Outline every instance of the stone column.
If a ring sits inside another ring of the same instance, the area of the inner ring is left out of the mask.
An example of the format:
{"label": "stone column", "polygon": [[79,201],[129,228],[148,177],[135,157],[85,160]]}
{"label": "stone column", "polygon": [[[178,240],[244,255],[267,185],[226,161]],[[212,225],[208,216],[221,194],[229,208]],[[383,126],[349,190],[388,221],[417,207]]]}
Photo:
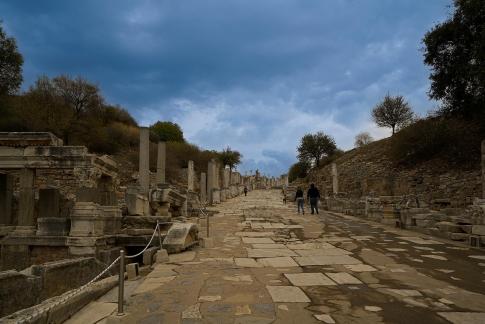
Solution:
{"label": "stone column", "polygon": [[0,174],[0,225],[12,225],[12,202],[14,181],[12,176],[8,174]]}
{"label": "stone column", "polygon": [[333,194],[335,195],[339,192],[338,183],[338,172],[336,163],[332,163],[331,168],[332,184],[333,190]]}
{"label": "stone column", "polygon": [[215,182],[216,178],[215,171],[215,162],[213,159],[208,162],[207,181],[207,196],[208,202],[212,204],[213,200],[212,193],[213,195],[213,190],[215,187]]}
{"label": "stone column", "polygon": [[187,177],[188,183],[187,189],[190,191],[194,191],[194,162],[192,161],[188,161]]}
{"label": "stone column", "polygon": [[230,183],[230,170],[228,168],[224,168],[223,171],[223,188],[226,189],[229,187]]}
{"label": "stone column", "polygon": [[482,198],[485,199],[485,140],[483,140],[481,144],[482,160]]}
{"label": "stone column", "polygon": [[165,182],[165,174],[166,154],[166,143],[164,142],[158,142],[157,166],[156,180],[156,184],[166,183]]}
{"label": "stone column", "polygon": [[207,182],[206,173],[202,172],[200,178],[200,201],[203,203],[207,201]]}
{"label": "stone column", "polygon": [[35,221],[34,216],[35,198],[34,185],[35,173],[35,169],[31,169],[23,168],[20,173],[20,184],[18,214],[18,224],[15,230],[16,234],[23,234],[30,235],[35,233]]}
{"label": "stone column", "polygon": [[149,191],[150,182],[149,165],[149,128],[145,127],[140,127],[140,136],[139,159],[139,183],[143,194],[147,196]]}

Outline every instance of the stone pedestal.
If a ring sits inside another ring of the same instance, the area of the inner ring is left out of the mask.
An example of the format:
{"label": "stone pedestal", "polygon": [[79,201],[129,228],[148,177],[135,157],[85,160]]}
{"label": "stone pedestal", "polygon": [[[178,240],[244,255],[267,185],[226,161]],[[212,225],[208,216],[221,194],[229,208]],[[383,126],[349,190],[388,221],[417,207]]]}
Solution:
{"label": "stone pedestal", "polygon": [[136,187],[128,187],[126,193],[125,201],[127,206],[129,216],[130,215],[138,215],[142,216],[145,215],[149,215],[149,201],[147,197],[139,193],[140,188]]}
{"label": "stone pedestal", "polygon": [[104,223],[103,214],[102,210],[98,204],[90,202],[77,202],[74,206],[71,212],[71,225],[70,236],[77,237],[96,236],[100,236],[104,234]]}

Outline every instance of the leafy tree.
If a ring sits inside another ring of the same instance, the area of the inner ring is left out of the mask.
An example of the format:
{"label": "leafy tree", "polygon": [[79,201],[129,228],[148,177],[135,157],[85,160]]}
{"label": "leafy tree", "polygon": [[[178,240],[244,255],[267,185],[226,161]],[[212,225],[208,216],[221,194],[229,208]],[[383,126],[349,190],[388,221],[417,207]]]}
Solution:
{"label": "leafy tree", "polygon": [[291,166],[289,170],[288,177],[289,182],[291,182],[297,179],[298,178],[305,178],[307,175],[310,168],[310,164],[308,162],[304,161],[299,161]]}
{"label": "leafy tree", "polygon": [[370,143],[374,140],[371,135],[367,132],[361,132],[355,136],[355,144],[354,142],[355,147],[362,147]]}
{"label": "leafy tree", "polygon": [[1,25],[0,26],[0,95],[11,94],[15,93],[19,89],[23,79],[22,76],[22,71],[23,57],[18,51],[15,39],[6,35]]}
{"label": "leafy tree", "polygon": [[219,159],[223,166],[228,165],[231,171],[233,170],[236,165],[240,164],[242,156],[240,152],[232,150],[230,147],[228,147],[222,151],[219,155]]}
{"label": "leafy tree", "polygon": [[160,141],[171,142],[185,142],[182,130],[178,124],[172,122],[166,121],[157,121],[156,123],[150,126],[151,131],[157,135]]}
{"label": "leafy tree", "polygon": [[403,96],[397,96],[393,97],[387,94],[381,103],[375,106],[372,112],[373,119],[378,126],[383,127],[388,127],[392,128],[392,133],[394,136],[397,127],[398,129],[411,123],[414,117],[414,114],[409,104],[405,100]]}
{"label": "leafy tree", "polygon": [[302,137],[299,147],[297,148],[299,153],[298,157],[300,161],[311,161],[315,162],[316,166],[319,166],[321,159],[326,156],[331,156],[335,152],[337,148],[334,140],[331,136],[327,135],[322,132],[318,132],[315,134],[307,134]]}
{"label": "leafy tree", "polygon": [[432,68],[430,76],[431,84],[429,95],[432,99],[440,100],[443,104],[439,112],[446,115],[460,115],[468,118],[479,112],[483,112],[485,105],[485,0],[454,0],[454,13],[448,20],[438,24],[426,34],[423,40],[425,46],[424,51],[424,62]]}

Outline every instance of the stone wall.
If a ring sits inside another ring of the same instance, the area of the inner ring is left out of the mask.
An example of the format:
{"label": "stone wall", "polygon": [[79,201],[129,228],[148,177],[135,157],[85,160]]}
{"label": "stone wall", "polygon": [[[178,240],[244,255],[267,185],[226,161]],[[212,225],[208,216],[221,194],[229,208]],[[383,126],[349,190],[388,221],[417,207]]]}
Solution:
{"label": "stone wall", "polygon": [[0,317],[10,314],[18,310],[35,305],[46,299],[63,293],[69,290],[77,288],[86,283],[96,276],[103,268],[101,264],[93,258],[80,258],[46,263],[41,265],[36,265],[24,271],[20,272],[11,270],[0,272]]}
{"label": "stone wall", "polygon": [[[338,174],[338,191],[348,197],[355,198],[366,196],[396,196],[413,194],[418,196],[420,201],[430,204],[443,202],[450,207],[464,207],[473,203],[473,197],[482,197],[482,185],[480,165],[470,170],[451,170],[436,161],[432,161],[412,167],[397,167],[387,158],[386,151],[387,139],[372,143],[363,148],[351,150],[335,161]],[[311,172],[308,178],[308,182],[313,182],[318,186],[324,196],[331,196],[333,192],[331,163],[322,168]]]}

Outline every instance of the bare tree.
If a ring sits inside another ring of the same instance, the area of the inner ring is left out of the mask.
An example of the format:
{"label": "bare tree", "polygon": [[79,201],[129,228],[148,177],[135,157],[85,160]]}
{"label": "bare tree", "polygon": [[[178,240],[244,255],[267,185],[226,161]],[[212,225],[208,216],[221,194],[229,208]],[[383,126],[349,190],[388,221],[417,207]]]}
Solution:
{"label": "bare tree", "polygon": [[372,116],[377,125],[381,127],[388,127],[392,128],[392,134],[395,134],[396,126],[399,130],[399,128],[408,124],[411,123],[414,117],[414,114],[409,104],[405,100],[403,96],[397,96],[393,97],[387,94],[381,103],[375,106],[372,112]]}
{"label": "bare tree", "polygon": [[367,132],[361,132],[355,136],[355,144],[354,142],[355,147],[362,147],[374,141],[374,140],[371,135]]}

